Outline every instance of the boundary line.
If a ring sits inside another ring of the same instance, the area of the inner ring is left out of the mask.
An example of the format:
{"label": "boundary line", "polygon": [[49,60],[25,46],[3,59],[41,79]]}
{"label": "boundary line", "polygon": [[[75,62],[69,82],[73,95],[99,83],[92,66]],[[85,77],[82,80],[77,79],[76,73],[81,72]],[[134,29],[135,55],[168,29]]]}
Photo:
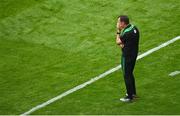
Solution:
{"label": "boundary line", "polygon": [[[115,67],[111,69],[110,69],[103,73],[93,78],[86,82],[72,88],[73,89],[68,90],[65,92],[45,102],[41,104],[34,107],[26,112],[20,115],[24,116],[22,115],[28,115],[48,105],[68,95],[87,86],[88,85],[89,85],[98,80],[105,77],[106,76],[120,69],[121,67],[121,65],[119,65]],[[151,49],[144,53],[138,56],[137,59],[138,60],[149,55],[154,52],[157,51],[162,48],[165,47],[170,44],[176,42],[174,41],[180,40],[180,36],[178,36],[174,38],[168,41],[167,41],[156,47]]]}
{"label": "boundary line", "polygon": [[169,75],[169,76],[173,77],[179,74],[180,74],[180,71],[176,70],[178,71],[171,72]]}

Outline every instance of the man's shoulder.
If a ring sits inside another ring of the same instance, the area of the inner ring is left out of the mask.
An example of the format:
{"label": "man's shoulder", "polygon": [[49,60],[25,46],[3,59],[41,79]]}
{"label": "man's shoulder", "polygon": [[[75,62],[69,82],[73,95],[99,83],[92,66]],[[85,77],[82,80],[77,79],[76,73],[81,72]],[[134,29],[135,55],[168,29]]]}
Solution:
{"label": "man's shoulder", "polygon": [[138,34],[139,32],[139,28],[138,30],[137,26],[134,26],[132,30],[131,30],[129,34]]}
{"label": "man's shoulder", "polygon": [[138,32],[139,34],[139,31],[137,27],[135,25],[131,30],[125,33],[126,34],[130,34],[130,35]]}
{"label": "man's shoulder", "polygon": [[139,28],[138,30],[137,26],[133,25],[131,25],[131,29],[130,27],[127,31],[126,30],[122,36],[121,34],[121,37],[128,38],[129,38],[135,35],[139,34]]}

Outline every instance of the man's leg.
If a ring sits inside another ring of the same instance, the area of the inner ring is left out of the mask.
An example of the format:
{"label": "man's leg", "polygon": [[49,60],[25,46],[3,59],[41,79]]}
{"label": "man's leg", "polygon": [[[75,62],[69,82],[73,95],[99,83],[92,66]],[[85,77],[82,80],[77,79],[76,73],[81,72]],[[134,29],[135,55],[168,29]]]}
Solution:
{"label": "man's leg", "polygon": [[133,73],[132,78],[133,90],[133,95],[136,95],[136,87],[134,75]]}
{"label": "man's leg", "polygon": [[125,77],[127,77],[126,73],[127,73],[126,69],[126,65],[128,65],[124,62],[126,62],[125,59],[126,58],[122,55],[121,59],[121,63],[123,75],[126,87],[126,89],[128,94],[129,95],[123,98],[120,98],[121,101],[126,102],[130,102],[132,99],[132,94],[130,97],[130,86],[128,78]]}
{"label": "man's leg", "polygon": [[135,57],[132,63],[132,78],[133,90],[133,95],[136,95],[136,89],[135,78],[133,73],[136,61],[136,57]]}
{"label": "man's leg", "polygon": [[125,83],[128,96],[127,95],[128,98],[133,99],[133,94],[136,94],[135,81],[133,73],[134,65],[135,65],[134,58],[133,59],[130,57],[125,57],[124,60],[124,67],[123,65],[124,77]]}
{"label": "man's leg", "polygon": [[[133,97],[133,83],[132,85],[133,81],[132,78],[132,74],[130,70],[130,62],[125,61],[125,73],[124,78],[127,92],[129,98],[132,99]],[[125,58],[125,60],[126,60],[126,59]]]}

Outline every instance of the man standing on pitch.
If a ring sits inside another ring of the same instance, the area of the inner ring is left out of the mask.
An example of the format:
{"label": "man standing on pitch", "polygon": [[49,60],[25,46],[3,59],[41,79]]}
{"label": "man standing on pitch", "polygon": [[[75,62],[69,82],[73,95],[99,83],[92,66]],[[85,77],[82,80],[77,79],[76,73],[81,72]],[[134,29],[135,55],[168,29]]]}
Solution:
{"label": "man standing on pitch", "polygon": [[126,87],[127,93],[125,97],[120,99],[123,102],[129,102],[133,100],[136,96],[135,78],[134,77],[133,72],[135,65],[136,60],[138,53],[139,35],[139,31],[136,26],[133,25],[129,23],[129,19],[128,16],[122,15],[118,17],[117,28],[117,32],[116,41],[117,45],[119,45],[122,49],[122,53],[121,64],[124,78]]}

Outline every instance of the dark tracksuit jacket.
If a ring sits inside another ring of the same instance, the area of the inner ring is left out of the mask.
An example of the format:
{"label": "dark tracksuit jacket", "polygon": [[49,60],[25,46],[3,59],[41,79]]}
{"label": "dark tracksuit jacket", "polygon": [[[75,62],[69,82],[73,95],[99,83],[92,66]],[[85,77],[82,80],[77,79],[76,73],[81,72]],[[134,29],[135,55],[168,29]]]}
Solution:
{"label": "dark tracksuit jacket", "polygon": [[135,66],[136,60],[138,53],[139,37],[139,30],[133,25],[129,24],[126,28],[121,31],[120,38],[123,44],[124,44],[124,48],[122,48],[122,55],[121,62],[123,73],[124,78],[127,92],[129,98],[132,99],[133,95],[137,94],[136,93],[135,80],[133,73],[134,68]]}

